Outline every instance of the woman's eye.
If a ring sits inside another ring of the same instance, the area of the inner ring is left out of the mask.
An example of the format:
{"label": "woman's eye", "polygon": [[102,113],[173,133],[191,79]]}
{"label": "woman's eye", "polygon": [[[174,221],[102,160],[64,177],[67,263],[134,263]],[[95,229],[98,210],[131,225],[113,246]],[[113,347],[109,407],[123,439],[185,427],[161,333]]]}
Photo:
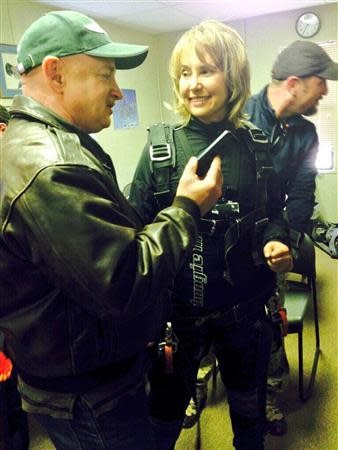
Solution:
{"label": "woman's eye", "polygon": [[208,67],[209,68],[205,68],[201,70],[201,74],[204,75],[210,75],[214,73],[215,71],[213,69]]}

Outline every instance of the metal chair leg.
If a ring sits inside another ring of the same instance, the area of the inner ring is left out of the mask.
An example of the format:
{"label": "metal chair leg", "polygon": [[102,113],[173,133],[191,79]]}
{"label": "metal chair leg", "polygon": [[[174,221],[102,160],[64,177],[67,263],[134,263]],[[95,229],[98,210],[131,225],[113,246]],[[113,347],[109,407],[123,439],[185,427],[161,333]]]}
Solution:
{"label": "metal chair leg", "polygon": [[[303,344],[302,329],[298,334],[298,344],[299,366],[299,395],[300,399],[304,402],[309,399],[312,394],[318,365],[319,356],[321,351],[319,345],[319,329],[318,332],[318,336],[316,332],[316,345],[314,357],[309,381],[305,389],[304,386],[304,379],[303,356]],[[316,322],[315,326],[318,327],[318,322]]]}

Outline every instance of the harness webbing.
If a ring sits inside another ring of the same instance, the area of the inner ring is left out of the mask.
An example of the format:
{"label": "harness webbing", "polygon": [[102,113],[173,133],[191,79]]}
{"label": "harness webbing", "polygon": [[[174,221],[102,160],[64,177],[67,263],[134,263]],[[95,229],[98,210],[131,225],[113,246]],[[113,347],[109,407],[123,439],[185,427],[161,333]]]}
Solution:
{"label": "harness webbing", "polygon": [[155,180],[156,189],[157,189],[154,195],[160,210],[169,205],[171,200],[170,181],[171,170],[175,168],[176,164],[176,155],[173,136],[173,128],[170,126],[163,123],[158,123],[148,128],[151,143],[149,148],[150,156],[150,168]]}
{"label": "harness webbing", "polygon": [[[273,169],[268,156],[268,140],[264,133],[249,122],[243,121],[244,127],[237,130],[239,135],[244,141],[255,158],[256,170],[256,181],[255,208],[251,213],[246,216],[241,218],[226,231],[226,256],[234,245],[238,242],[242,235],[250,233],[252,235],[253,249],[252,249],[254,261],[257,265],[261,263],[260,253],[258,244],[261,233],[268,221],[266,213],[267,191],[267,182],[268,176]],[[151,171],[153,175],[156,189],[154,195],[158,205],[161,209],[169,205],[173,196],[170,187],[171,174],[176,165],[176,151],[174,141],[174,132],[177,137],[184,152],[187,161],[192,155],[192,150],[186,136],[183,127],[175,128],[163,123],[159,123],[148,128],[150,143],[150,159]],[[210,220],[212,226],[208,227],[204,225],[203,229],[208,229],[215,230],[215,220]],[[218,224],[220,231],[224,228]],[[229,279],[231,278],[228,271]]]}

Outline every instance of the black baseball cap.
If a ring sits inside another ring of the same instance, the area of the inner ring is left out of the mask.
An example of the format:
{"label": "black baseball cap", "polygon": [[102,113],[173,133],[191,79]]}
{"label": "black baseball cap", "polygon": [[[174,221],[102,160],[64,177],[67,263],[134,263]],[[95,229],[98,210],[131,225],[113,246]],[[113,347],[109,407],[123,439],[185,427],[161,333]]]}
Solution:
{"label": "black baseball cap", "polygon": [[311,41],[304,41],[298,40],[293,43],[282,51],[278,56],[276,61],[272,69],[272,78],[278,80],[284,80],[290,76],[306,77],[314,75],[329,80],[338,80],[338,64],[331,59],[322,47]]}
{"label": "black baseball cap", "polygon": [[131,69],[140,65],[146,58],[148,51],[148,46],[134,45],[123,43],[113,42],[106,32],[101,27],[101,26],[89,17],[76,11],[53,11],[42,16],[34,22],[26,31],[19,42],[17,54],[17,71],[21,74],[29,72],[32,69],[42,64],[45,57],[49,55],[59,57],[77,54],[85,54],[91,56],[107,58],[113,58],[117,69]]}

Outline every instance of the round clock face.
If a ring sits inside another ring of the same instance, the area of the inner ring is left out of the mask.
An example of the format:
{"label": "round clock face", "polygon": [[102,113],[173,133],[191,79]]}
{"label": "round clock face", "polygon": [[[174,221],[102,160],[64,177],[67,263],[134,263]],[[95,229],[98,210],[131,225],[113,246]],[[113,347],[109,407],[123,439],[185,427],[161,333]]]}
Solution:
{"label": "round clock face", "polygon": [[313,13],[305,13],[300,16],[297,20],[296,25],[296,30],[299,35],[304,38],[309,38],[313,36],[318,32],[320,27],[320,23],[319,19],[317,15]]}

